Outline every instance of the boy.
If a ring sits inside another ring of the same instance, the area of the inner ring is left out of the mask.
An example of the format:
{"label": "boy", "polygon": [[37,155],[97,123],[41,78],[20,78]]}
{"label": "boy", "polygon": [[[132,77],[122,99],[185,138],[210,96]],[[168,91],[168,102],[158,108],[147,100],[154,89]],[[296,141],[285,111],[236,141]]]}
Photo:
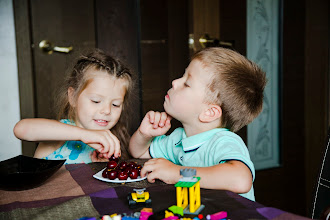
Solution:
{"label": "boy", "polygon": [[[240,194],[250,200],[254,200],[253,182],[255,174],[254,166],[250,159],[247,148],[242,140],[235,132],[252,121],[262,111],[263,93],[266,82],[265,73],[255,64],[236,52],[222,48],[207,48],[194,55],[183,76],[173,81],[172,86],[165,97],[164,106],[165,112],[160,113],[151,111],[147,113],[138,129],[133,135],[130,141],[129,152],[136,158],[154,158],[145,163],[140,176],[148,175],[148,182],[154,182],[157,178],[169,184],[174,184],[180,179],[180,169],[189,167],[197,170],[197,176],[201,177],[200,183],[202,188],[229,190]],[[170,121],[172,117],[180,121],[184,127],[175,129],[169,136],[164,135],[171,128]]]}

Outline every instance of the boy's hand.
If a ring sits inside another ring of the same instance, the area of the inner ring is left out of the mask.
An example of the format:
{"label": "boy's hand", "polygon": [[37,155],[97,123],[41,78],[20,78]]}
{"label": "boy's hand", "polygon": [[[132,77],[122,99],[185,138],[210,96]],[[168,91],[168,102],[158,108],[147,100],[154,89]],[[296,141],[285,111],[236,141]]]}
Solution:
{"label": "boy's hand", "polygon": [[149,111],[144,118],[139,128],[139,132],[146,137],[152,137],[159,136],[164,134],[170,129],[171,125],[170,120],[173,118],[170,116],[165,112],[159,112]]}
{"label": "boy's hand", "polygon": [[119,139],[108,130],[85,130],[85,131],[81,133],[81,141],[87,144],[91,147],[102,153],[103,157],[108,158],[109,158],[113,155],[118,158],[121,154],[120,145]]}
{"label": "boy's hand", "polygon": [[92,162],[108,162],[109,160],[109,159],[105,157],[107,156],[101,153],[96,150],[92,152],[91,157]]}
{"label": "boy's hand", "polygon": [[182,167],[171,162],[163,158],[153,158],[155,159],[151,159],[145,163],[141,171],[141,177],[147,176],[145,175],[148,174],[147,178],[149,182],[154,183],[155,179],[159,179],[168,184],[176,184],[181,177],[180,174],[180,170]]}

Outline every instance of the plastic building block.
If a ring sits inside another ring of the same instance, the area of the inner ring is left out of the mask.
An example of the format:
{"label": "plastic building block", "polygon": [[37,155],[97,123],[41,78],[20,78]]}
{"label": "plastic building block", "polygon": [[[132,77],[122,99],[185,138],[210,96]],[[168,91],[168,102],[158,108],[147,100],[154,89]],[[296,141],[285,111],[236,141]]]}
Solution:
{"label": "plastic building block", "polygon": [[152,206],[151,205],[151,201],[150,197],[149,192],[145,191],[147,189],[143,188],[141,189],[132,189],[136,192],[130,193],[127,197],[128,203],[130,208],[134,208],[138,205],[144,205],[148,207]]}
{"label": "plastic building block", "polygon": [[223,219],[227,218],[227,212],[223,211],[209,215],[206,216],[206,219],[209,220],[216,220]]}
{"label": "plastic building block", "polygon": [[125,216],[120,219],[125,220],[136,220],[138,219],[133,217],[127,216]]}
{"label": "plastic building block", "polygon": [[140,215],[139,220],[147,220],[149,217],[150,216],[154,213],[150,212],[149,211],[151,210],[146,211],[142,211],[142,209]]}
{"label": "plastic building block", "polygon": [[[201,204],[200,191],[200,177],[196,177],[192,176],[197,174],[195,169],[181,169],[180,172],[181,175],[185,175],[175,184],[176,189],[177,205],[177,206],[183,208],[185,214],[199,214],[200,212],[205,206]],[[189,202],[188,199],[188,188],[189,190]]]}
{"label": "plastic building block", "polygon": [[169,210],[175,214],[177,214],[181,216],[183,216],[184,215],[183,210],[183,208],[178,206],[172,205],[174,206],[169,207],[168,210]]}
{"label": "plastic building block", "polygon": [[161,220],[175,220],[180,218],[177,216],[170,216]]}
{"label": "plastic building block", "polygon": [[102,215],[102,220],[112,220],[112,218],[108,215],[104,215],[103,217]]}

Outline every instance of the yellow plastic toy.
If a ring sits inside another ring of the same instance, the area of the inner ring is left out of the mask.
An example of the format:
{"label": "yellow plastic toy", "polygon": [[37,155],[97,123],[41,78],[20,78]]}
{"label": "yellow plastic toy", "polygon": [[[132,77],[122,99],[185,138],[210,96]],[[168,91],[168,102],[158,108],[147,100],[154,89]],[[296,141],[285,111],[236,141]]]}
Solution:
{"label": "yellow plastic toy", "polygon": [[145,191],[146,189],[144,188],[142,189],[133,189],[135,192],[129,194],[127,200],[128,198],[129,206],[132,207],[133,207],[137,205],[138,204],[145,204],[147,207],[151,205],[151,201],[150,197],[149,192]]}
{"label": "yellow plastic toy", "polygon": [[[187,169],[181,169],[179,174],[183,176],[175,185],[176,189],[177,205],[178,207],[182,207],[184,210],[184,214],[198,214],[205,206],[201,204],[200,189],[200,177],[195,177],[196,173],[196,169],[189,169],[185,168]],[[188,198],[189,196],[189,200],[188,202]]]}

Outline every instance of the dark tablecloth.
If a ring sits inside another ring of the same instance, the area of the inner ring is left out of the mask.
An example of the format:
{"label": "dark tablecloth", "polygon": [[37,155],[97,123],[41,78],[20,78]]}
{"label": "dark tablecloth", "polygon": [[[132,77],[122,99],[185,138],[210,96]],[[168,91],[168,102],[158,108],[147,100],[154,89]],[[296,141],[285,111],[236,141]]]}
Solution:
{"label": "dark tablecloth", "polygon": [[[172,185],[168,185],[158,181],[154,184],[148,183],[146,179],[139,182],[127,183],[123,184],[117,183],[108,183],[93,178],[93,175],[105,167],[105,163],[94,163],[90,164],[83,164],[65,165],[40,187],[23,191],[4,191],[0,190],[0,219],[78,219],[82,217],[100,217],[107,214],[119,213],[117,214],[125,213],[129,214],[141,210],[141,208],[131,209],[128,207],[127,195],[133,191],[132,188],[141,188],[146,187],[152,200],[152,208],[154,212],[162,210],[176,204],[176,188]],[[308,219],[271,207],[266,207],[261,204],[249,200],[229,191],[201,189],[201,200],[205,207],[202,213],[204,216],[222,211],[226,211],[229,219]]]}

